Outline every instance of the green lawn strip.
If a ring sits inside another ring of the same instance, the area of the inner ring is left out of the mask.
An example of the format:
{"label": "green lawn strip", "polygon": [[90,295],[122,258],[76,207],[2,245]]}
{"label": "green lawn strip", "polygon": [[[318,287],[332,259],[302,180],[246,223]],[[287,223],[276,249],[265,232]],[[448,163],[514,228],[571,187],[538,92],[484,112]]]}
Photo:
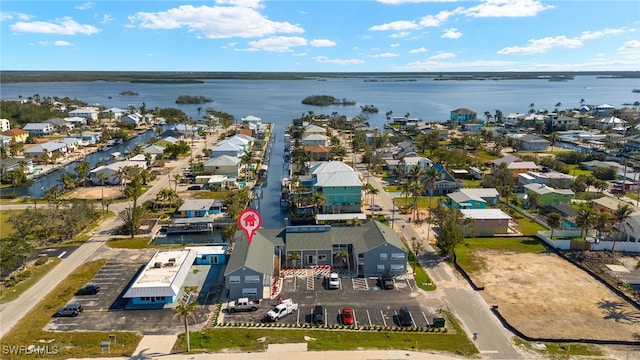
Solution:
{"label": "green lawn strip", "polygon": [[194,192],[192,197],[195,199],[210,199],[223,200],[227,197],[228,191],[198,191]]}
{"label": "green lawn strip", "polygon": [[514,341],[515,345],[524,347],[530,351],[534,351],[542,355],[552,356],[551,358],[555,359],[566,358],[570,356],[577,356],[600,357],[605,356],[605,355],[598,346],[594,345],[573,343],[541,343],[545,345],[546,349],[540,350],[534,347],[531,342],[528,342],[519,338],[515,338]]}
{"label": "green lawn strip", "polygon": [[132,238],[129,237],[125,238],[112,238],[107,241],[106,245],[112,248],[133,249],[159,248],[166,249],[182,248],[182,246],[178,244],[174,245],[158,245],[152,244],[151,239],[147,237],[136,237]]}
{"label": "green lawn strip", "polygon": [[[439,200],[442,201],[446,201],[447,197],[445,196],[433,196],[432,201],[430,196],[421,196],[417,198],[417,202],[418,208],[428,208],[431,200],[431,208],[435,208],[437,205]],[[404,196],[400,196],[395,199],[396,206],[400,208],[404,206],[413,206],[413,198],[409,197],[405,198]]]}
{"label": "green lawn strip", "polygon": [[423,267],[416,263],[415,256],[407,244],[405,242],[405,246],[408,252],[408,265],[414,269],[414,279],[418,287],[423,290],[428,291],[436,291],[437,287],[430,278],[426,272]]}
{"label": "green lawn strip", "polygon": [[465,239],[465,243],[456,247],[455,250],[457,263],[468,273],[472,274],[482,270],[486,265],[482,259],[473,253],[477,250],[498,250],[502,252],[523,253],[544,253],[547,249],[541,241],[534,237],[477,237],[475,238],[469,238]]}
{"label": "green lawn strip", "polygon": [[[107,355],[101,353],[100,341],[108,341],[110,334],[117,334],[118,344],[111,347],[111,353],[107,356],[131,356],[142,336],[131,332],[49,332],[42,330],[50,320],[53,313],[59,308],[65,305],[73,296],[75,292],[93,278],[107,261],[105,258],[84,264],[73,272],[65,279],[50,293],[43,299],[0,340],[0,347],[11,346],[27,346],[31,345],[38,346],[49,345],[50,349],[55,346],[58,354],[49,354],[46,358],[53,359],[83,358]],[[3,353],[3,359],[23,359],[25,354],[13,354]],[[79,318],[81,322],[82,314]]]}
{"label": "green lawn strip", "polygon": [[501,156],[494,155],[490,153],[485,150],[477,150],[473,152],[473,157],[474,157],[480,160],[481,162],[486,163],[490,162],[493,160],[500,158]]}
{"label": "green lawn strip", "polygon": [[[1,210],[0,213],[0,238],[5,239],[7,239],[13,231],[13,227],[8,221],[8,220],[10,216],[15,210]],[[19,211],[21,210],[16,210]]]}
{"label": "green lawn strip", "polygon": [[580,169],[580,165],[578,164],[570,164],[566,166],[568,166],[570,175],[575,176],[583,175],[587,176],[592,174],[591,170],[586,170]]}
{"label": "green lawn strip", "polygon": [[6,288],[5,286],[0,287],[0,304],[14,300],[45,275],[58,264],[62,261],[58,258],[49,258],[47,263],[42,265],[35,265],[28,268],[28,269],[31,274],[28,278],[14,286]]}
{"label": "green lawn strip", "polygon": [[[301,343],[307,342],[310,351],[381,349],[402,349],[416,351],[442,351],[466,357],[477,357],[478,351],[453,317],[445,314],[447,325],[451,330],[446,333],[435,333],[412,331],[362,331],[354,330],[350,331],[305,329],[265,328],[216,328],[198,332],[190,332],[191,350],[204,350],[212,352],[229,351],[239,352],[266,351],[268,344]],[[174,350],[181,351],[185,350],[184,337],[182,333],[176,343]],[[266,338],[265,342],[258,342],[257,338]],[[305,336],[315,339],[306,342]]]}
{"label": "green lawn strip", "polygon": [[383,189],[386,192],[393,192],[398,193],[402,192],[402,188],[399,186],[384,186]]}
{"label": "green lawn strip", "polygon": [[515,213],[514,220],[518,223],[518,227],[522,235],[527,236],[535,236],[538,231],[543,231],[548,229],[532,220],[519,213]]}

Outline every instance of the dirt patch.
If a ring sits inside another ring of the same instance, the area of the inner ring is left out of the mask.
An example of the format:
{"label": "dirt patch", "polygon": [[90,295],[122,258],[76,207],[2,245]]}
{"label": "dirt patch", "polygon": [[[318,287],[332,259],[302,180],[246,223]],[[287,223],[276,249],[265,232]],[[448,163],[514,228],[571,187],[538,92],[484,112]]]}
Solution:
{"label": "dirt patch", "polygon": [[94,187],[82,187],[75,190],[66,196],[66,198],[73,199],[100,199],[104,196],[105,199],[117,199],[122,197],[122,188],[119,186],[96,186]]}
{"label": "dirt patch", "polygon": [[474,279],[483,284],[485,288],[482,295],[490,305],[498,305],[500,312],[510,324],[527,336],[543,338],[572,339],[591,339],[636,341],[640,328],[640,312],[624,300],[585,272],[553,253],[537,254],[505,254],[488,251],[477,253],[487,265],[481,274],[473,275]]}

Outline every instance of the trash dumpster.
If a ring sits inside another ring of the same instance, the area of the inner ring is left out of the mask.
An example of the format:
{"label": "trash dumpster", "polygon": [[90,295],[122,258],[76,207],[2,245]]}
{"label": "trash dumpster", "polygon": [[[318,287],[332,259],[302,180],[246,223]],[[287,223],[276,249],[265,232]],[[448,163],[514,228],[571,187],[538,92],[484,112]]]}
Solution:
{"label": "trash dumpster", "polygon": [[443,318],[434,318],[433,320],[432,327],[437,328],[444,328],[445,326],[445,319]]}

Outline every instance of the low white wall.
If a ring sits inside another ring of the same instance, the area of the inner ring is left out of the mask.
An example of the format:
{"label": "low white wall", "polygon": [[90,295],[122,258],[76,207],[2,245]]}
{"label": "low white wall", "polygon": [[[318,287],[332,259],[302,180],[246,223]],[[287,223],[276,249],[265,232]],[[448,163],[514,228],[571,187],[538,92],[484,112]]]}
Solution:
{"label": "low white wall", "polygon": [[[537,237],[553,248],[561,250],[569,250],[570,248],[571,240],[560,238],[567,237],[575,238],[580,236],[580,230],[557,230],[553,232],[554,241],[550,239],[551,231],[537,231]],[[615,248],[613,241],[600,241],[596,242],[591,242],[590,250],[595,251],[611,251],[613,249],[618,252],[640,252],[640,242],[629,242],[619,241],[615,242]]]}

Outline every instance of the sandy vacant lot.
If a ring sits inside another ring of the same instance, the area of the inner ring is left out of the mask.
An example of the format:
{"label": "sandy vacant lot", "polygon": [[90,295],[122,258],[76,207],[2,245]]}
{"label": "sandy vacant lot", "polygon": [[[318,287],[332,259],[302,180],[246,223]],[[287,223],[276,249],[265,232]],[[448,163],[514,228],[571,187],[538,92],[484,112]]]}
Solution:
{"label": "sandy vacant lot", "polygon": [[96,186],[94,187],[82,187],[75,190],[67,196],[68,198],[83,199],[101,199],[103,194],[105,199],[119,199],[122,195],[122,188],[119,186]]}
{"label": "sandy vacant lot", "polygon": [[640,312],[583,271],[552,253],[544,254],[508,254],[485,251],[479,254],[487,264],[486,269],[473,277],[486,286],[482,293],[489,305],[498,305],[500,313],[516,328],[529,337],[548,338],[623,340],[637,341],[640,333]]}

